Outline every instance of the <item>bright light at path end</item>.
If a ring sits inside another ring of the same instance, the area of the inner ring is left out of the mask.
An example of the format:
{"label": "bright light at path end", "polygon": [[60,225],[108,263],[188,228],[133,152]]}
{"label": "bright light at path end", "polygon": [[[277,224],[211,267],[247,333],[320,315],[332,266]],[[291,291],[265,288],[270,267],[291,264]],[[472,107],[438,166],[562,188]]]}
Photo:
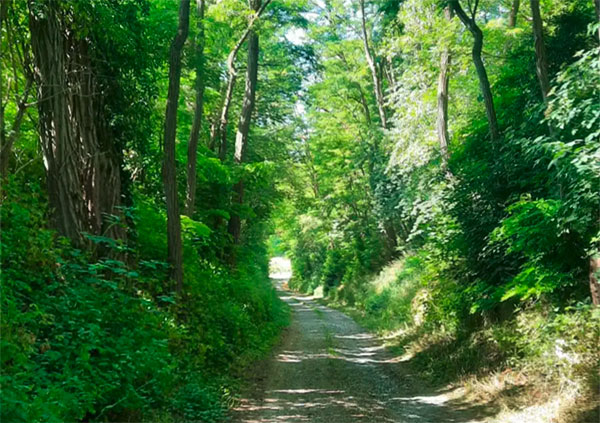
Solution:
{"label": "bright light at path end", "polygon": [[282,257],[273,257],[270,261],[269,277],[273,279],[286,280],[290,279],[292,275],[291,262],[288,258]]}

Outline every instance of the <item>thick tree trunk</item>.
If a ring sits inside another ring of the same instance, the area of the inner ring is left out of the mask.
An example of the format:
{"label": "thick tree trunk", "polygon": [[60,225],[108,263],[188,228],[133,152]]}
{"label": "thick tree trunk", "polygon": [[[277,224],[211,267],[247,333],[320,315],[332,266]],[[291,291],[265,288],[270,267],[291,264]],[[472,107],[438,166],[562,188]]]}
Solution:
{"label": "thick tree trunk", "polygon": [[381,79],[378,73],[374,58],[371,52],[369,44],[366,23],[364,0],[360,0],[361,16],[362,16],[361,23],[364,49],[366,58],[372,77],[374,87],[374,91],[378,108],[381,124],[384,129],[388,128],[387,120],[384,103],[384,99]]}
{"label": "thick tree trunk", "polygon": [[181,54],[189,29],[189,18],[190,0],[181,0],[179,6],[179,21],[177,33],[170,47],[169,64],[169,83],[164,130],[164,153],[163,176],[166,200],[167,220],[168,261],[171,267],[171,277],[175,283],[178,294],[182,291],[183,281],[182,244],[181,225],[177,189],[176,172],[175,145],[177,118],[177,110],[180,88],[181,66]]}
{"label": "thick tree trunk", "polygon": [[[440,58],[440,73],[438,78],[437,101],[437,130],[440,147],[442,162],[442,168],[445,173],[448,169],[449,152],[448,149],[449,138],[448,131],[448,101],[449,69],[451,58],[449,47],[445,46]],[[445,7],[444,13],[449,21],[452,17],[450,7]]]}
{"label": "thick tree trunk", "polygon": [[119,208],[121,198],[119,159],[104,111],[102,94],[99,89],[88,52],[87,39],[76,39],[76,32],[69,25],[73,20],[64,4],[56,0],[49,0],[43,4],[29,0],[29,22],[34,63],[34,74],[38,89],[38,108],[41,144],[47,176],[49,202],[54,216],[54,225],[60,234],[70,238],[79,246],[88,245],[83,232],[121,238],[125,236],[123,227],[103,219],[107,215],[121,215]]}
{"label": "thick tree trunk", "polygon": [[[255,31],[251,31],[248,37],[248,53],[245,92],[236,135],[234,158],[235,165],[241,165],[245,159],[245,155],[247,148],[251,119],[255,104],[255,99],[257,83],[259,50],[259,38]],[[229,221],[228,230],[233,239],[234,244],[238,244],[240,239],[241,229],[241,219],[239,214],[233,213]],[[239,206],[243,205],[244,187],[243,180],[240,180],[234,187],[234,201]],[[259,10],[261,4],[261,0],[252,0],[251,6],[255,11]]]}
{"label": "thick tree trunk", "polygon": [[530,0],[530,4],[532,13],[532,23],[535,46],[536,62],[536,72],[540,86],[543,99],[545,103],[550,89],[546,52],[543,35],[543,24],[540,12],[539,0]]}
{"label": "thick tree trunk", "polygon": [[512,28],[516,27],[517,20],[519,8],[520,6],[520,0],[513,0],[513,1],[509,16],[508,25],[511,29]]}
{"label": "thick tree trunk", "polygon": [[487,73],[483,62],[481,56],[483,45],[483,34],[481,30],[477,25],[475,21],[475,9],[470,18],[462,8],[458,0],[451,0],[450,5],[463,24],[473,34],[474,42],[472,49],[472,57],[478,76],[480,88],[484,101],[491,139],[494,142],[499,139],[499,133],[497,119],[493,101],[493,98]]}
{"label": "thick tree trunk", "polygon": [[198,140],[202,122],[203,112],[203,105],[205,84],[204,71],[204,46],[205,42],[204,25],[205,0],[197,0],[197,4],[198,34],[195,46],[196,77],[195,84],[195,108],[193,121],[188,145],[187,170],[187,185],[186,208],[186,215],[192,218],[195,208],[197,161]]}

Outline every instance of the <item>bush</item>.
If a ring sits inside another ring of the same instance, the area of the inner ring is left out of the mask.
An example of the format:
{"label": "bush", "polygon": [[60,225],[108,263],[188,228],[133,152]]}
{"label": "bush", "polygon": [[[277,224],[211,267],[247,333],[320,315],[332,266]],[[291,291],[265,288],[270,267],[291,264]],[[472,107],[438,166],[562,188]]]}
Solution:
{"label": "bush", "polygon": [[[223,386],[230,384],[230,371],[263,354],[286,322],[287,313],[267,277],[266,248],[255,248],[241,256],[237,272],[199,259],[195,252],[198,239],[209,235],[201,222],[186,221],[185,250],[185,295],[178,299],[166,286],[166,265],[158,261],[166,245],[164,232],[154,230],[164,226],[164,216],[140,200],[136,220],[136,250],[128,250],[128,256],[137,258],[131,266],[120,260],[118,251],[109,258],[71,248],[69,242],[46,228],[45,206],[38,186],[31,186],[34,196],[19,196],[20,188],[14,183],[6,186],[2,214],[2,238],[1,355],[2,373],[1,420],[13,422],[113,421],[219,421],[223,416]],[[93,242],[108,244],[102,237],[90,237]]]}

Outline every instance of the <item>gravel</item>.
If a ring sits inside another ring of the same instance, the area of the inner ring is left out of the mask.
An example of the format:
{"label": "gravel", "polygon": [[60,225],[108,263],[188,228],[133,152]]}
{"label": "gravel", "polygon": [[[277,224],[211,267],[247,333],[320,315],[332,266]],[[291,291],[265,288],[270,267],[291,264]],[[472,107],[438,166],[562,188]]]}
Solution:
{"label": "gravel", "polygon": [[362,422],[394,422],[439,423],[447,422],[476,423],[483,413],[478,407],[457,401],[447,392],[435,391],[420,382],[418,377],[410,373],[409,365],[386,350],[380,339],[366,331],[345,314],[322,305],[307,296],[298,295],[284,289],[284,280],[276,281],[280,296],[292,309],[292,322],[271,356],[255,365],[250,371],[248,387],[239,404],[231,412],[231,420],[236,423],[293,422],[316,422],[339,423]]}

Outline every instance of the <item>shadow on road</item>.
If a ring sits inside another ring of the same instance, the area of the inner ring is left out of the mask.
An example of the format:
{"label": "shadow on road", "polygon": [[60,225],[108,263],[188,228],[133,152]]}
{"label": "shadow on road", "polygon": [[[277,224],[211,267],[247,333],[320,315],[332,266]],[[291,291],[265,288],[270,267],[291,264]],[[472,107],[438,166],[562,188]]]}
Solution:
{"label": "shadow on road", "polygon": [[490,414],[485,408],[462,402],[451,391],[435,390],[421,382],[410,370],[410,366],[383,346],[382,340],[364,330],[345,314],[317,303],[312,297],[294,294],[286,289],[286,278],[274,279],[280,297],[292,308],[292,323],[271,356],[254,366],[248,376],[249,383],[243,399],[232,411],[233,421],[250,423],[279,422],[317,422],[340,423],[363,422],[421,422],[425,423],[462,422],[478,422]]}

